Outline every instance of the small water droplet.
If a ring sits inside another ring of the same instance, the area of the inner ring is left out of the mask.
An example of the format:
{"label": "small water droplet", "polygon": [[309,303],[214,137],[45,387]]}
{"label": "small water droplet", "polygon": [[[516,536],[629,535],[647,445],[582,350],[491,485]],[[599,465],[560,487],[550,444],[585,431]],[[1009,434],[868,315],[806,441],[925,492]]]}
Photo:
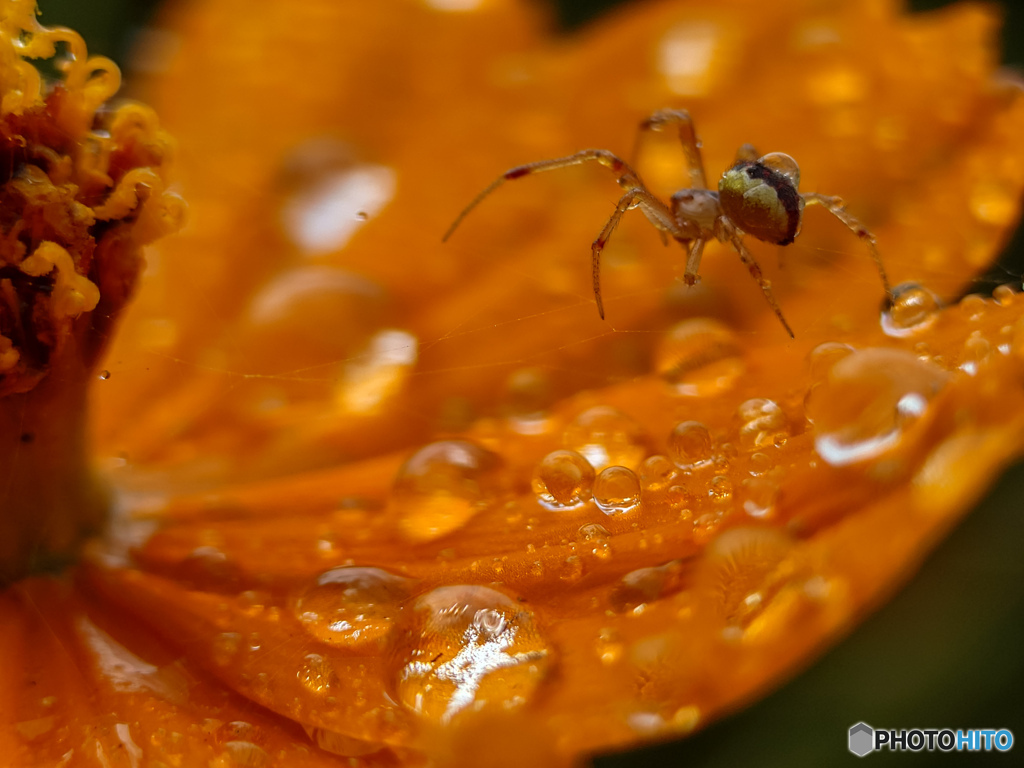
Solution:
{"label": "small water droplet", "polygon": [[381,750],[384,745],[351,737],[343,733],[304,724],[304,729],[312,741],[321,749],[329,753],[344,757],[355,758],[371,754]]}
{"label": "small water droplet", "polygon": [[319,654],[311,653],[304,657],[296,674],[298,680],[309,692],[321,696],[327,696],[337,684],[336,674],[328,659]]}
{"label": "small water droplet", "polygon": [[815,449],[825,461],[835,466],[842,466],[875,458],[897,446],[906,429],[925,411],[926,405],[945,384],[949,375],[934,364],[921,360],[911,353],[901,350],[876,348],[858,351],[840,360],[832,369],[826,382],[812,390],[807,400],[807,417],[815,427]]}
{"label": "small water droplet", "polygon": [[102,370],[99,374],[99,378],[102,380],[108,380],[111,378],[111,374],[109,370]]}
{"label": "small water droplet", "polygon": [[467,708],[475,710],[488,707],[514,708],[529,700],[546,675],[550,660],[550,649],[535,627],[532,613],[514,600],[494,590],[479,586],[450,586],[438,588],[416,599],[403,618],[397,654],[398,670],[396,692],[400,703],[430,720],[445,723]]}
{"label": "small water droplet", "polygon": [[987,311],[988,303],[984,297],[978,294],[971,294],[962,298],[958,304],[958,308],[961,314],[971,321],[977,321],[981,319]]}
{"label": "small water droplet", "polygon": [[708,496],[713,503],[718,504],[725,504],[731,501],[733,494],[733,486],[731,480],[726,476],[720,476],[713,477],[708,486]]}
{"label": "small water droplet", "polygon": [[608,560],[612,554],[609,540],[609,533],[604,527],[599,524],[592,523],[581,526],[578,532],[578,540],[588,546],[592,554],[599,559],[604,560]]}
{"label": "small water droplet", "polygon": [[748,470],[751,475],[756,477],[764,474],[773,468],[774,464],[774,460],[766,453],[756,452],[750,455],[749,460]]}
{"label": "small water droplet", "polygon": [[770,516],[773,509],[778,489],[775,483],[770,482],[768,478],[762,476],[747,478],[742,481],[740,494],[743,508],[746,514],[754,518],[761,519]]}
{"label": "small water droplet", "polygon": [[712,449],[713,445],[710,433],[705,425],[696,421],[685,421],[675,426],[668,437],[668,451],[669,457],[676,466],[685,471],[690,472],[710,466],[712,459]]}
{"label": "small water droplet", "polygon": [[240,768],[263,768],[270,763],[270,755],[261,747],[251,742],[245,741],[230,741],[223,744],[224,754],[228,759],[231,765]]}
{"label": "small water droplet", "polygon": [[594,645],[595,652],[602,663],[609,666],[615,664],[622,658],[624,650],[624,645],[618,630],[611,628],[602,628],[599,632]]}
{"label": "small water droplet", "polygon": [[624,575],[612,590],[609,600],[614,610],[622,613],[635,610],[640,607],[676,592],[683,586],[682,577],[684,571],[682,561],[674,560],[662,565],[637,569]]}
{"label": "small water droplet", "polygon": [[673,387],[678,394],[689,396],[710,396],[730,389],[745,370],[738,339],[733,331],[717,321],[705,318],[683,320],[669,330],[656,349],[654,360],[654,367],[657,373]]}
{"label": "small water droplet", "polygon": [[1002,306],[1009,306],[1013,303],[1014,298],[1018,291],[1016,285],[1010,284],[1003,284],[996,287],[993,291],[993,298]]}
{"label": "small water droplet", "polygon": [[641,492],[639,480],[634,472],[626,467],[618,466],[612,466],[602,470],[595,480],[593,490],[595,502],[600,510],[607,515],[615,515],[626,514],[634,511],[640,506]]}
{"label": "small water droplet", "polygon": [[991,344],[977,330],[972,332],[966,341],[960,359],[958,369],[972,376],[976,374],[980,365],[984,364],[992,355]]}
{"label": "small water droplet", "polygon": [[941,300],[929,289],[916,283],[903,283],[892,288],[892,296],[883,309],[881,316],[881,326],[886,335],[899,338],[913,335],[928,329],[935,323],[942,305]]}
{"label": "small water droplet", "polygon": [[213,662],[218,666],[223,667],[229,666],[235,659],[241,646],[242,639],[240,633],[230,632],[220,633],[213,638],[212,651]]}
{"label": "small water droplet", "polygon": [[367,652],[379,647],[387,636],[401,604],[408,596],[412,581],[377,568],[356,566],[346,566],[329,570],[323,573],[311,584],[298,592],[293,601],[293,613],[313,637],[330,645],[355,648]]}
{"label": "small water droplet", "polygon": [[579,506],[590,500],[596,473],[590,463],[581,455],[575,451],[567,450],[557,450],[545,456],[535,470],[532,482],[532,488],[542,505],[555,509],[560,509]]}
{"label": "small water droplet", "polygon": [[739,441],[744,450],[751,451],[774,445],[778,446],[790,436],[790,424],[785,412],[773,400],[761,398],[753,398],[742,403],[735,412],[739,426]]}
{"label": "small water droplet", "polygon": [[642,488],[644,493],[654,493],[663,491],[670,487],[679,474],[677,468],[665,455],[655,455],[647,458],[640,466],[639,475]]}
{"label": "small water droplet", "polygon": [[610,406],[596,406],[583,412],[566,427],[562,438],[566,448],[577,452],[587,459],[596,470],[615,465],[633,468],[639,465],[646,452],[647,439],[643,429],[629,416]]}
{"label": "small water droplet", "polygon": [[501,460],[497,455],[469,440],[450,440],[431,443],[418,450],[400,468],[395,479],[389,510],[401,535],[408,540],[416,542],[432,541],[461,528],[477,513],[495,503],[501,495]]}

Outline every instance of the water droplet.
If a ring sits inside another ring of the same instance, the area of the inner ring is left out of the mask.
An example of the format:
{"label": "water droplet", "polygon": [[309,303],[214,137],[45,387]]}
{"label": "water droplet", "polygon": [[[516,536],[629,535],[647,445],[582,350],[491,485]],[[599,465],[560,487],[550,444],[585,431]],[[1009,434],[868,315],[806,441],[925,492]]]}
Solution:
{"label": "water droplet", "polygon": [[364,756],[380,751],[384,745],[351,737],[342,733],[314,726],[304,725],[304,729],[312,741],[321,749],[332,754],[352,758]]}
{"label": "water droplet", "polygon": [[431,443],[418,450],[402,466],[397,473],[389,508],[399,532],[407,541],[422,542],[437,539],[462,527],[478,512],[496,502],[501,492],[501,461],[497,455],[468,440],[450,440]]}
{"label": "water droplet", "polygon": [[929,329],[935,322],[942,305],[941,300],[931,291],[925,287],[916,283],[903,283],[892,288],[892,297],[886,304],[881,315],[881,326],[886,335],[893,337],[907,337]]}
{"label": "water droplet", "polygon": [[690,472],[710,466],[712,459],[712,449],[713,445],[710,433],[705,425],[696,421],[686,421],[676,425],[668,437],[668,451],[669,457],[676,466],[685,471]]}
{"label": "water droplet", "polygon": [[510,708],[521,705],[530,699],[547,673],[551,652],[535,626],[532,613],[514,600],[494,590],[479,586],[449,586],[438,588],[416,599],[403,618],[398,657],[397,697],[404,706],[432,720],[445,723],[467,708],[475,710],[491,706]]}
{"label": "water droplet", "polygon": [[321,696],[327,696],[337,684],[336,673],[328,660],[320,654],[310,653],[305,656],[296,674],[298,680],[309,692]]}
{"label": "water droplet", "polygon": [[993,291],[993,298],[1002,306],[1009,306],[1013,303],[1014,298],[1018,291],[1016,286],[1012,284],[1003,284],[996,287]]}
{"label": "water droplet", "polygon": [[679,590],[682,586],[683,568],[682,561],[674,560],[659,566],[640,568],[625,574],[612,591],[609,599],[613,609],[621,613],[635,610],[639,607],[655,601]]}
{"label": "water droplet", "polygon": [[731,388],[745,370],[739,342],[734,332],[720,322],[707,318],[686,319],[672,327],[661,341],[655,353],[654,366],[658,374],[675,388],[676,393],[688,396],[710,396]]}
{"label": "water droplet", "polygon": [[677,467],[665,456],[655,455],[647,458],[640,466],[639,475],[642,488],[645,493],[656,493],[667,489],[671,486],[678,475]]}
{"label": "water droplet", "polygon": [[612,665],[618,662],[622,658],[624,650],[624,646],[619,633],[615,628],[602,628],[599,632],[594,645],[595,651],[601,662],[606,665]]}
{"label": "water droplet", "polygon": [[755,452],[749,456],[749,473],[753,476],[760,476],[772,469],[774,465],[774,461],[768,454],[760,452]]}
{"label": "water droplet", "polygon": [[270,755],[261,747],[251,742],[245,741],[228,741],[223,744],[224,754],[233,766],[240,768],[263,768],[270,763]]}
{"label": "water droplet", "polygon": [[779,152],[774,152],[765,155],[759,158],[758,162],[763,165],[783,175],[789,179],[795,187],[799,187],[800,179],[800,171],[799,166],[795,159],[787,154]]}
{"label": "water droplet", "polygon": [[616,515],[629,513],[635,511],[640,505],[641,492],[639,480],[633,471],[621,466],[611,466],[601,471],[594,483],[593,493],[595,502],[600,510],[607,515]]}
{"label": "water droplet", "polygon": [[646,452],[646,436],[639,424],[622,412],[610,406],[597,406],[583,412],[567,426],[563,434],[563,445],[585,457],[596,470],[615,465],[632,468],[638,466]]}
{"label": "water droplet", "polygon": [[873,459],[896,446],[907,428],[922,414],[927,404],[948,380],[948,374],[933,364],[919,359],[912,353],[901,350],[875,348],[858,351],[840,360],[832,369],[826,382],[812,390],[807,400],[807,417],[815,427],[815,449],[825,461],[835,467]]}
{"label": "water droplet", "polygon": [[533,491],[543,505],[553,509],[558,509],[577,506],[590,500],[595,477],[595,470],[584,457],[575,451],[567,450],[557,450],[545,456],[535,470],[532,482]]}
{"label": "water droplet", "polygon": [[813,348],[808,354],[807,360],[810,379],[815,382],[824,380],[835,363],[855,350],[855,348],[847,344],[836,342],[825,342]]}
{"label": "water droplet", "polygon": [[412,334],[404,330],[386,329],[373,334],[362,352],[347,362],[342,371],[334,395],[335,403],[343,413],[355,415],[368,415],[376,413],[386,407],[389,401],[401,391],[418,358],[418,339]]}
{"label": "water droplet", "polygon": [[708,496],[713,503],[718,504],[725,504],[732,500],[733,488],[731,480],[725,476],[715,476],[708,485]]}
{"label": "water droplet", "polygon": [[229,666],[234,660],[241,646],[241,634],[233,632],[220,633],[213,638],[212,649],[212,657],[214,662],[217,666],[224,667]]}
{"label": "water droplet", "polygon": [[785,412],[772,399],[754,398],[744,402],[738,407],[736,414],[739,425],[739,441],[744,450],[751,451],[781,444],[790,436],[790,424]]}
{"label": "water droplet", "polygon": [[777,485],[765,477],[751,477],[743,480],[741,487],[742,506],[747,515],[759,519],[768,517],[772,512],[778,490]]}
{"label": "water droplet", "polygon": [[592,554],[599,559],[606,560],[610,558],[612,553],[609,538],[609,533],[604,527],[599,524],[591,523],[580,527],[578,533],[578,540],[588,546]]}
{"label": "water droplet", "polygon": [[298,593],[293,602],[294,614],[312,636],[331,645],[356,648],[368,652],[379,646],[387,636],[401,604],[407,597],[412,581],[374,567],[347,566],[332,569],[323,573],[310,585]]}
{"label": "water droplet", "polygon": [[99,378],[102,380],[108,380],[111,378],[111,374],[109,370],[102,370],[99,374]]}
{"label": "water droplet", "polygon": [[317,139],[300,146],[288,160],[282,179],[286,194],[281,210],[281,221],[286,232],[302,250],[311,255],[327,254],[341,249],[366,221],[381,211],[394,196],[397,178],[395,171],[388,167],[356,162],[349,148],[340,142],[328,139]]}
{"label": "water droplet", "polygon": [[972,376],[976,374],[980,366],[992,356],[991,344],[977,330],[972,332],[966,341],[962,352],[958,369]]}
{"label": "water droplet", "polygon": [[958,304],[958,308],[961,314],[971,321],[978,321],[983,317],[987,309],[988,303],[984,297],[978,294],[971,294],[962,298]]}

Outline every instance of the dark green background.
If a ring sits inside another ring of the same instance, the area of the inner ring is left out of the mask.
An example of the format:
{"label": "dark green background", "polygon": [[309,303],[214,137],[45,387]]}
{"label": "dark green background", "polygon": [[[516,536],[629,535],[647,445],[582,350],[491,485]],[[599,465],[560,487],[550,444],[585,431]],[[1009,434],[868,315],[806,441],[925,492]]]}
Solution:
{"label": "dark green background", "polygon": [[[598,765],[810,766],[857,762],[846,750],[846,729],[858,720],[885,727],[1011,728],[1018,740],[1024,736],[1024,464],[1009,470],[987,498],[933,554],[907,588],[798,678],[754,706],[688,739],[598,759]],[[136,30],[148,20],[159,4],[154,0],[40,0],[44,23],[69,25],[84,34],[92,52],[107,54],[123,62]],[[1008,754],[991,753],[966,757],[924,753],[871,754],[863,765],[929,764],[949,760],[990,762],[1001,765],[1024,764],[1024,744],[1019,744]],[[1024,1],[1004,3],[1004,62],[1024,70]],[[1018,232],[999,265],[971,289],[985,292],[1001,282],[1019,282],[1024,268],[1024,230]],[[557,17],[568,30],[618,3],[614,0],[560,0]],[[920,11],[948,4],[941,0],[914,0],[909,6]]]}

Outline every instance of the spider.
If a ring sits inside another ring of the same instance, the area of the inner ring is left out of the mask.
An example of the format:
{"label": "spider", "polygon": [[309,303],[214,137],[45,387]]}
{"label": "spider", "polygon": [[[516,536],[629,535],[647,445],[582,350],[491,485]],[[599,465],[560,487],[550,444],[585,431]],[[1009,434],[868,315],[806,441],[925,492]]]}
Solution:
{"label": "spider", "polygon": [[689,112],[682,110],[658,110],[640,124],[637,141],[648,131],[658,131],[677,126],[692,186],[673,193],[668,206],[653,194],[629,164],[605,149],[587,149],[568,156],[525,164],[508,170],[477,195],[456,218],[441,240],[446,242],[469,213],[505,181],[594,161],[618,174],[617,184],[625,190],[609,220],[591,246],[593,285],[599,317],[605,318],[600,286],[600,256],[613,231],[626,211],[639,207],[667,245],[669,236],[688,250],[683,282],[692,287],[700,280],[698,271],[706,242],[713,238],[731,244],[761,289],[767,301],[790,337],[794,336],[760,268],[742,240],[744,234],[782,246],[792,243],[800,231],[804,206],[821,205],[860,238],[866,241],[876,264],[887,296],[891,297],[891,288],[873,235],[861,222],[846,210],[840,197],[798,191],[800,172],[796,161],[787,154],[775,152],[760,156],[749,143],[738,149],[735,164],[721,175],[717,191],[708,190],[700,147]]}

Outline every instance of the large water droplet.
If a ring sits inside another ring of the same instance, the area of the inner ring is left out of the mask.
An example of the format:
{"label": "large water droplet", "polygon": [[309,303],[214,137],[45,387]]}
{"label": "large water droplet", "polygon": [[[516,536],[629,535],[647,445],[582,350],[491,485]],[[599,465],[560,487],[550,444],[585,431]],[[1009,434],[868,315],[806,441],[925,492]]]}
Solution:
{"label": "large water droplet", "polygon": [[382,209],[394,196],[397,177],[396,172],[388,167],[355,162],[350,151],[343,143],[328,139],[317,139],[299,147],[288,160],[282,181],[287,191],[281,210],[281,220],[286,232],[301,249],[311,255],[326,254],[343,248],[355,232]]}
{"label": "large water droplet", "polygon": [[705,425],[696,421],[686,421],[676,425],[668,436],[668,450],[669,456],[674,464],[685,471],[693,471],[710,466],[712,459],[712,451],[713,445],[710,433]]}
{"label": "large water droplet", "polygon": [[676,389],[679,394],[690,396],[709,396],[731,388],[745,369],[737,337],[729,328],[717,321],[705,318],[683,320],[668,331],[656,349],[654,367],[658,374]]}
{"label": "large water droplet", "polygon": [[807,401],[807,417],[814,425],[816,451],[831,465],[840,466],[873,459],[896,446],[907,428],[924,412],[928,403],[948,380],[948,374],[933,364],[919,359],[912,353],[900,350],[874,348],[855,352],[836,363],[825,382],[810,392]]}
{"label": "large water droplet", "polygon": [[551,651],[535,626],[532,613],[514,600],[494,590],[479,586],[450,586],[439,588],[417,598],[404,617],[398,647],[397,697],[404,706],[434,721],[447,722],[467,708],[475,710],[488,707],[513,708],[529,700],[547,673]]}
{"label": "large water droplet", "polygon": [[754,398],[742,403],[737,409],[736,416],[739,423],[739,443],[746,451],[752,451],[775,445],[781,445],[790,435],[789,421],[784,411],[772,399]]}
{"label": "large water droplet", "polygon": [[468,440],[449,440],[431,443],[420,449],[403,464],[397,474],[389,507],[399,531],[404,538],[416,542],[430,541],[457,530],[476,514],[496,501],[501,493],[501,462],[499,456]]}
{"label": "large water droplet", "polygon": [[578,506],[590,500],[595,476],[595,470],[588,461],[577,452],[568,450],[557,450],[545,456],[535,470],[532,482],[532,489],[542,504],[554,509]]}
{"label": "large water droplet", "polygon": [[388,633],[403,601],[407,598],[411,580],[371,567],[349,566],[331,569],[322,574],[310,585],[298,593],[293,602],[294,614],[312,636],[328,644],[370,651],[381,644]]}
{"label": "large water droplet", "polygon": [[916,283],[903,283],[893,288],[891,298],[883,310],[881,317],[881,327],[886,334],[892,337],[905,337],[917,334],[931,327],[935,322],[942,305],[940,300],[935,294],[925,287]]}
{"label": "large water droplet", "polygon": [[567,426],[563,434],[563,444],[586,458],[596,470],[600,470],[611,465],[633,468],[639,465],[646,452],[646,437],[640,425],[627,415],[610,406],[597,406],[583,412]]}
{"label": "large water droplet", "polygon": [[616,466],[611,466],[602,471],[595,480],[593,490],[595,504],[607,515],[615,515],[624,514],[634,511],[640,506],[641,492],[639,480],[634,472],[626,467]]}

